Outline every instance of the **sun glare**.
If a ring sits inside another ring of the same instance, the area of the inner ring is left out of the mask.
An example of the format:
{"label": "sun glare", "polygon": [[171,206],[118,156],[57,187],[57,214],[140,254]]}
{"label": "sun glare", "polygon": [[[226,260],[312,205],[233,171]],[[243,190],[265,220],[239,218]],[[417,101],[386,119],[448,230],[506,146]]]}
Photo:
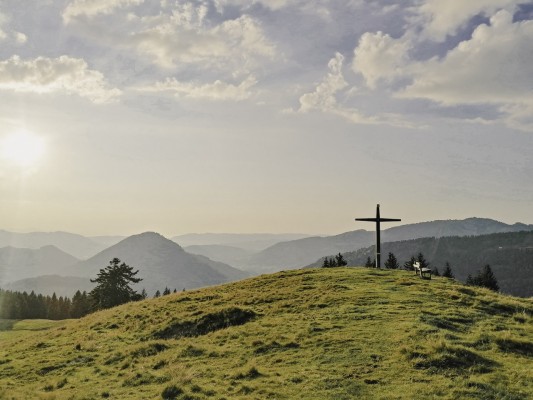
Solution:
{"label": "sun glare", "polygon": [[44,143],[43,139],[27,131],[19,131],[6,136],[0,143],[0,150],[3,158],[14,165],[24,168],[35,166],[36,164],[41,158],[44,152]]}

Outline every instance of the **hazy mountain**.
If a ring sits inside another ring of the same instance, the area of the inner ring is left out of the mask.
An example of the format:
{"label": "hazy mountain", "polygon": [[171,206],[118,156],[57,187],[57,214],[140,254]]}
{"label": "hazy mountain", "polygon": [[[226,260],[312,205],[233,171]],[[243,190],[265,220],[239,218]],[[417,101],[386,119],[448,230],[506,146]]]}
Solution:
{"label": "hazy mountain", "polygon": [[[454,274],[457,279],[464,282],[469,274],[475,275],[486,263],[490,265],[498,281],[502,292],[523,297],[533,296],[533,232],[521,232],[501,233],[486,235],[462,237],[457,236],[436,238],[424,238],[402,241],[382,243],[382,267],[390,252],[394,253],[401,266],[412,257],[421,252],[430,263],[432,267],[437,267],[442,274],[446,262],[450,263]],[[374,259],[375,245],[343,254],[349,265],[359,266],[364,265],[368,257]],[[310,265],[317,267],[322,265],[322,259]]]}
{"label": "hazy mountain", "polygon": [[36,249],[30,249],[10,247],[6,247],[0,248],[0,284],[4,284],[8,282],[42,275],[57,274],[65,268],[73,265],[80,260],[68,254],[54,246],[49,245]]}
{"label": "hazy mountain", "polygon": [[[298,268],[309,264],[324,256],[356,250],[371,245],[375,242],[375,232],[359,230],[328,237],[315,237],[279,243],[264,250],[252,256],[249,260],[247,270],[256,272],[275,271],[283,269]],[[533,230],[533,225],[518,224],[510,225],[490,219],[476,218],[469,218],[464,220],[443,220],[403,225],[382,230],[381,242],[414,239],[422,237],[465,236],[504,232],[514,232],[528,230]]]}
{"label": "hazy mountain", "polygon": [[77,290],[89,292],[96,284],[91,283],[89,278],[73,277],[68,277],[56,275],[47,275],[24,279],[3,285],[3,289],[22,292],[27,291],[29,294],[32,290],[36,293],[46,295],[51,295],[55,292],[57,296],[66,296],[71,298]]}
{"label": "hazy mountain", "polygon": [[218,233],[206,233],[200,234],[192,233],[173,237],[172,240],[179,244],[180,246],[185,247],[196,245],[223,245],[236,247],[255,252],[260,251],[279,242],[299,239],[309,237],[309,235],[301,234],[240,234]]}
{"label": "hazy mountain", "polygon": [[317,260],[317,258],[326,254],[342,253],[353,249],[356,244],[361,247],[370,245],[374,240],[374,233],[363,230],[348,232],[338,235],[326,237],[312,237],[291,241],[278,243],[250,257],[246,266],[246,270],[257,272],[272,272],[287,269],[297,268],[310,263],[309,259]]}
{"label": "hazy mountain", "polygon": [[105,243],[101,243],[80,235],[64,232],[43,232],[17,233],[0,230],[0,247],[4,247],[9,246],[21,248],[38,249],[44,246],[52,245],[80,259],[85,259],[91,257],[109,246]]}
{"label": "hazy mountain", "polygon": [[495,220],[483,218],[468,218],[463,220],[440,220],[404,225],[390,228],[383,231],[382,238],[383,241],[393,241],[413,239],[425,237],[464,236],[475,236],[496,233],[527,231],[533,231],[533,225],[528,225],[520,223],[516,223],[512,225],[506,224]]}
{"label": "hazy mountain", "polygon": [[193,254],[202,255],[214,260],[229,264],[238,268],[241,265],[245,265],[248,258],[253,254],[251,251],[232,246],[224,245],[194,245],[183,248],[188,252]]}
{"label": "hazy mountain", "polygon": [[150,294],[167,287],[180,290],[207,286],[240,279],[249,276],[244,272],[236,269],[228,265],[210,260],[206,257],[188,253],[175,243],[156,233],[147,232],[129,237],[101,252],[88,260],[80,262],[72,267],[63,269],[63,275],[89,277],[95,278],[100,269],[105,268],[114,257],[141,271],[136,275],[144,280],[137,285],[137,289],[145,288]]}
{"label": "hazy mountain", "polygon": [[125,236],[92,236],[88,238],[95,242],[100,244],[106,248],[116,244],[125,239],[127,237]]}

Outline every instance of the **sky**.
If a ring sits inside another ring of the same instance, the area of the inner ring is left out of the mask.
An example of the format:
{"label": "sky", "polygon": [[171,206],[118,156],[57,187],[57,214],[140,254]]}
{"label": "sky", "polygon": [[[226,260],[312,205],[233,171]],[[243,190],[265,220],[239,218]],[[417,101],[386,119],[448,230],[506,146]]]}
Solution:
{"label": "sky", "polygon": [[508,223],[533,221],[533,1],[499,0],[444,1],[436,0],[313,0],[0,0],[0,229],[20,232],[41,231],[66,231],[89,235],[128,235],[150,230],[170,236],[192,232],[253,232],[331,234],[373,227],[353,220],[374,215],[377,202],[384,217],[401,218],[403,223],[485,216]]}

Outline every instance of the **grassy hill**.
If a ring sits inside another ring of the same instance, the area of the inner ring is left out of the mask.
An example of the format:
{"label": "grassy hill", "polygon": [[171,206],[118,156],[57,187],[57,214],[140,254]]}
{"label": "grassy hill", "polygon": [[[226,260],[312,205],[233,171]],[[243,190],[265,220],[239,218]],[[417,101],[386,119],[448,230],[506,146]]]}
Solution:
{"label": "grassy hill", "polygon": [[465,286],[444,278],[423,280],[406,271],[388,271],[359,268],[291,270],[211,288],[185,292],[110,309],[42,331],[29,333],[5,332],[0,337],[0,399],[158,399],[165,398],[192,399],[408,399],[422,398],[445,399],[494,399],[523,400],[533,398],[533,302]]}

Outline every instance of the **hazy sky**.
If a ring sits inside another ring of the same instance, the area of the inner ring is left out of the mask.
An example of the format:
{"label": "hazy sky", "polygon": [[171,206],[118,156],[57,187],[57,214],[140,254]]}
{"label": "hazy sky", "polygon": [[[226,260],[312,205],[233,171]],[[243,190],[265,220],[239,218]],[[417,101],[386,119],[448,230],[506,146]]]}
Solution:
{"label": "hazy sky", "polygon": [[86,234],[132,234],[151,229],[169,235],[191,232],[274,232],[337,233],[371,226],[352,219],[373,215],[376,203],[381,203],[383,216],[402,218],[405,223],[476,216],[510,222],[533,222],[533,1],[497,0],[442,1],[298,0],[0,0],[0,229],[19,231],[68,231]]}

